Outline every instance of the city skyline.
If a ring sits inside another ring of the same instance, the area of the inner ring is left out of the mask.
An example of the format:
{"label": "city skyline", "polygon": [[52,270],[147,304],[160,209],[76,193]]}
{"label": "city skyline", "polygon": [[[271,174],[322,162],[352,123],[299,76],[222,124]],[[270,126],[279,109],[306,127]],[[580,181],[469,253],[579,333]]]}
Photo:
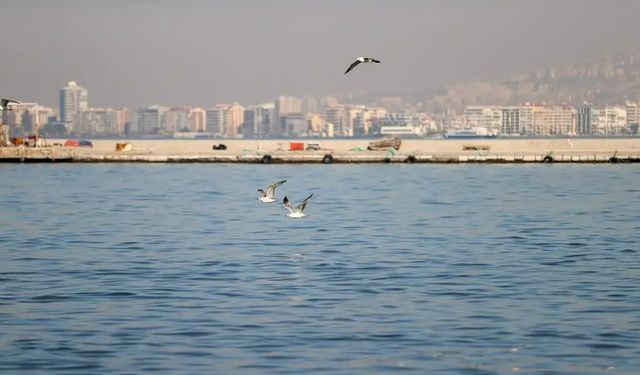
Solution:
{"label": "city skyline", "polygon": [[488,136],[507,135],[547,136],[638,135],[640,120],[640,99],[602,105],[585,102],[577,106],[556,103],[528,102],[506,105],[467,105],[460,114],[455,111],[433,112],[406,102],[399,98],[383,98],[380,103],[345,104],[332,97],[325,97],[320,101],[313,97],[281,96],[259,104],[235,103],[219,103],[206,107],[191,105],[182,106],[157,104],[134,108],[122,107],[116,108],[91,106],[88,89],[71,80],[59,92],[59,108],[55,109],[35,103],[12,103],[9,110],[3,112],[2,122],[9,127],[9,133],[18,136],[40,135],[51,136],[79,135],[88,137],[157,136],[191,137],[220,137],[236,138],[295,137],[354,137],[383,135],[400,135],[421,137],[460,131],[471,131]]}
{"label": "city skyline", "polygon": [[[63,0],[55,3],[28,0],[5,4],[0,15],[0,29],[7,37],[0,41],[4,60],[0,82],[4,94],[49,106],[55,106],[47,90],[73,78],[95,91],[94,102],[105,107],[129,106],[136,107],[157,103],[192,104],[202,106],[220,102],[257,102],[280,95],[358,97],[400,96],[410,98],[418,93],[434,93],[441,87],[466,81],[489,80],[569,62],[588,61],[608,53],[623,53],[634,43],[634,15],[640,11],[640,3],[620,0],[612,6],[600,1],[513,3],[509,1],[407,1],[400,4],[382,1],[324,2],[320,4],[304,1],[257,2],[253,1],[224,2],[114,1],[106,3],[94,1],[76,2]],[[374,69],[364,69],[344,78],[343,67],[360,54],[378,55],[384,62]],[[592,25],[616,26],[596,28]]]}

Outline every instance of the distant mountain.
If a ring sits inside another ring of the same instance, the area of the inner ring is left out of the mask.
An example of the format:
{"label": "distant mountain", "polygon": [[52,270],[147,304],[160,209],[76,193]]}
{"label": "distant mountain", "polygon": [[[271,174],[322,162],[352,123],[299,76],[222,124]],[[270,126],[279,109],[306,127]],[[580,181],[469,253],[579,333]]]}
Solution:
{"label": "distant mountain", "polygon": [[468,105],[514,105],[526,102],[578,105],[586,101],[599,105],[614,104],[623,104],[627,100],[638,101],[640,97],[640,52],[630,52],[623,55],[604,57],[597,62],[556,66],[530,73],[521,74],[496,82],[483,81],[459,83],[447,86],[437,95],[422,97],[427,107],[432,110],[446,108],[461,110]]}

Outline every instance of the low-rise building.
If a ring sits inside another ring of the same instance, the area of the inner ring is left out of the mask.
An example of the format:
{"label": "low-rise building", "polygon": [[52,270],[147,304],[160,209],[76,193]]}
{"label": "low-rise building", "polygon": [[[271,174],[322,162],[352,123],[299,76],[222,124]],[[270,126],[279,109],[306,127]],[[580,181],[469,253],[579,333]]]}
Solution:
{"label": "low-rise building", "polygon": [[604,108],[594,110],[593,126],[594,134],[603,135],[617,135],[628,134],[627,123],[627,109],[623,106],[608,106]]}
{"label": "low-rise building", "polygon": [[465,127],[470,128],[479,127],[484,128],[494,133],[498,133],[501,129],[503,112],[502,107],[498,106],[467,106],[464,111],[465,123]]}
{"label": "low-rise building", "polygon": [[162,120],[164,113],[168,111],[170,108],[158,105],[153,105],[147,107],[139,108],[137,111],[137,133],[150,135],[151,134],[158,134],[162,133]]}

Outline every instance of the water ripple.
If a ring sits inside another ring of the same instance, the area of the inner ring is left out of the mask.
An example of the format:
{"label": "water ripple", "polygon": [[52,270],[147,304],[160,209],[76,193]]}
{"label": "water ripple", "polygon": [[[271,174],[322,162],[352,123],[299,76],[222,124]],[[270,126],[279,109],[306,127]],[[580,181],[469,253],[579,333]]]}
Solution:
{"label": "water ripple", "polygon": [[[640,194],[640,169],[636,166],[502,166],[276,165],[267,167],[250,165],[42,165],[4,165],[0,171],[3,208],[12,214],[0,216],[0,371],[20,373],[326,373],[495,374],[516,373],[635,374],[640,366],[640,273],[637,245],[640,240]],[[315,192],[306,220],[288,220],[281,205],[263,205],[255,199],[255,189],[279,178],[290,179],[279,193],[297,196]]]}

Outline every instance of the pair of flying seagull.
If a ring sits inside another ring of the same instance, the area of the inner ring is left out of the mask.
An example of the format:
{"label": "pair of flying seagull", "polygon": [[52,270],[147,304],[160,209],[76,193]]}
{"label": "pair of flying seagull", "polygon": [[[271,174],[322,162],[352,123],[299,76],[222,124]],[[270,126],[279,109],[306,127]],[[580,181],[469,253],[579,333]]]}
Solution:
{"label": "pair of flying seagull", "polygon": [[11,103],[22,104],[19,102],[11,99],[3,98],[1,99],[0,100],[0,110],[6,110],[10,109],[8,107],[9,103]]}
{"label": "pair of flying seagull", "polygon": [[[311,194],[301,202],[295,206],[291,204],[286,195],[283,200],[283,205],[289,212],[286,216],[293,218],[300,218],[305,217],[304,210],[307,204],[313,195]],[[282,180],[269,185],[266,189],[266,191],[262,189],[258,189],[258,193],[260,194],[259,200],[265,203],[272,203],[277,201],[275,198],[275,189],[279,186],[285,183],[288,180]]]}

